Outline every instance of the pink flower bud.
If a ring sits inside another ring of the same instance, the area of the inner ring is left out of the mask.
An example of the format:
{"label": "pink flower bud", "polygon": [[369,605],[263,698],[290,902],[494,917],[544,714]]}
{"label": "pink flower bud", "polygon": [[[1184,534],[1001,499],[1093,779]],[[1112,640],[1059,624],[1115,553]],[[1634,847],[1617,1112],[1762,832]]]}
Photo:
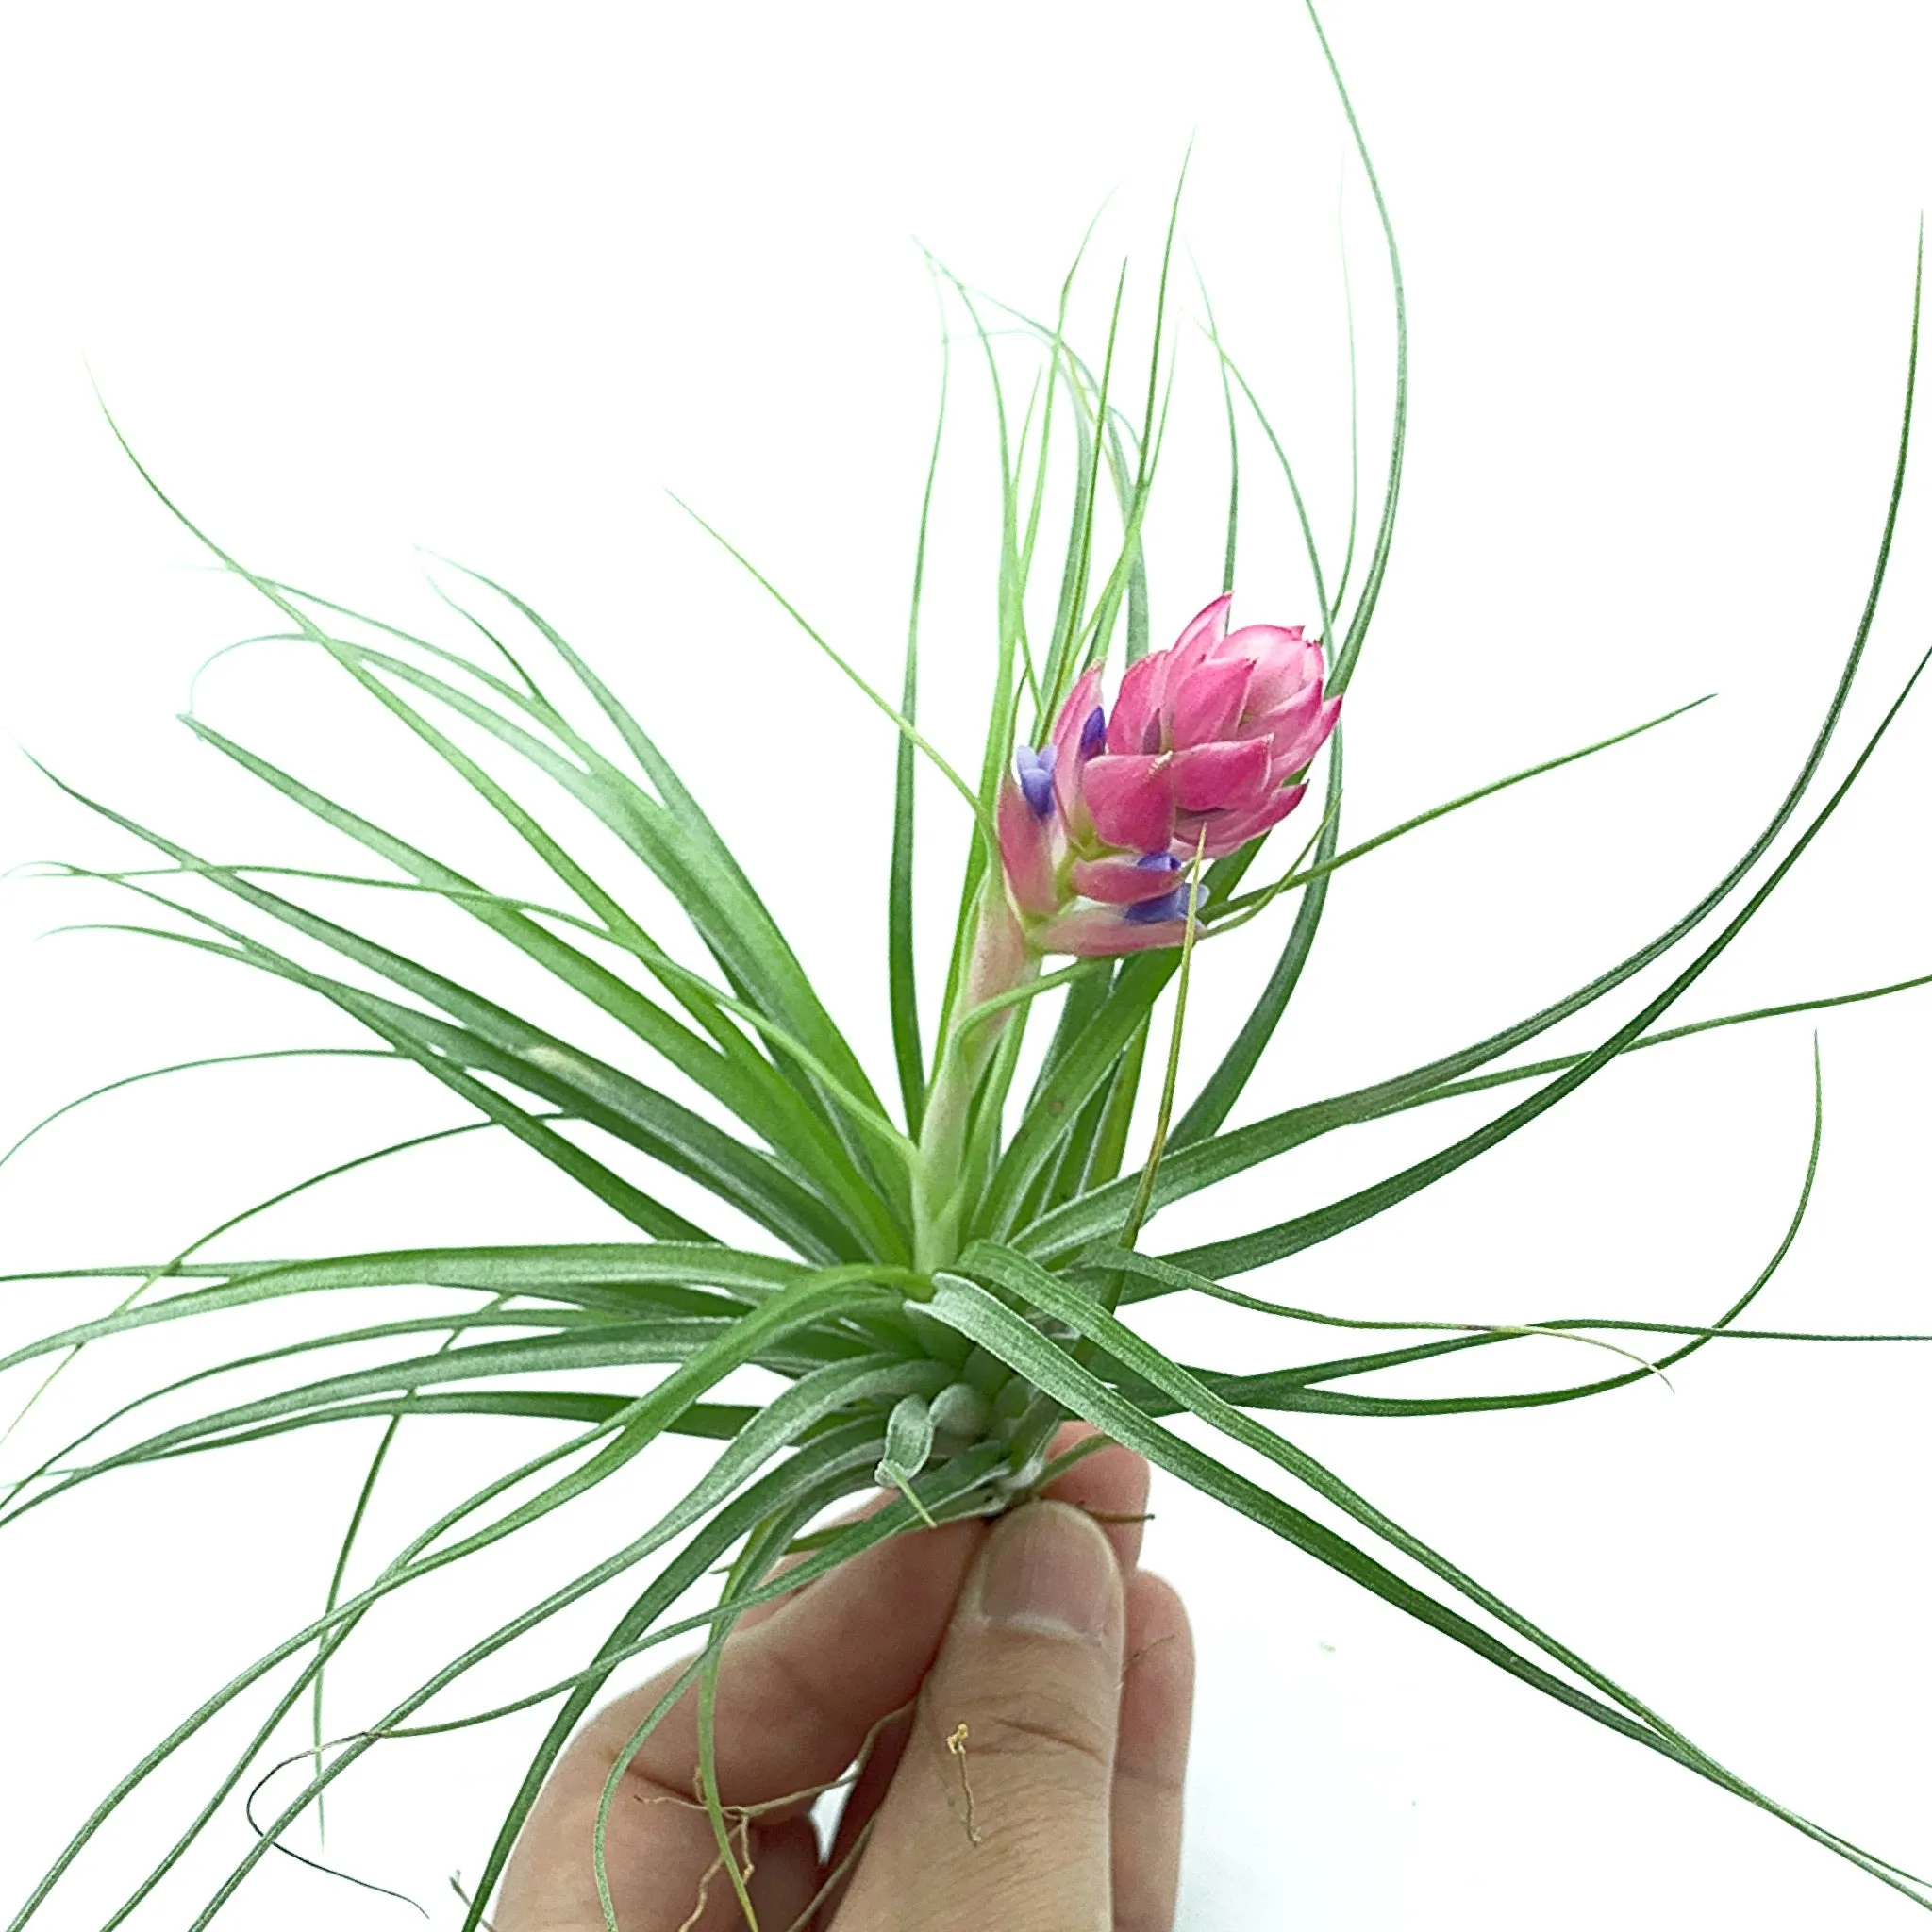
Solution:
{"label": "pink flower bud", "polygon": [[1228,595],[1202,609],[1168,650],[1150,654],[1127,668],[1110,719],[1101,702],[1098,666],[1080,677],[1061,708],[1047,745],[1022,749],[999,801],[998,835],[1009,896],[1034,950],[1103,956],[1178,943],[1186,929],[1188,890],[1176,874],[1198,855],[1214,859],[1241,850],[1287,816],[1306,793],[1301,775],[1332,729],[1341,700],[1324,697],[1323,650],[1301,630],[1261,625],[1227,631]]}
{"label": "pink flower bud", "polygon": [[1341,699],[1324,699],[1322,650],[1301,631],[1262,625],[1226,631],[1229,597],[1222,596],[1200,612],[1170,650],[1150,654],[1128,669],[1106,732],[1105,751],[1086,764],[1080,778],[1096,836],[1109,845],[1191,856],[1204,831],[1208,858],[1234,852],[1284,818],[1299,800],[1302,789],[1291,783],[1309,762],[1333,727]]}

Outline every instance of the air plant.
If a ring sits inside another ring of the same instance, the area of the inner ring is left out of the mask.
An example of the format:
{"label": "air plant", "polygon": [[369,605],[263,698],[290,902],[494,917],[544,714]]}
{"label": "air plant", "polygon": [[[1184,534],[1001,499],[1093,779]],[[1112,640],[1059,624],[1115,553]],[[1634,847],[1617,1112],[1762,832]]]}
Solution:
{"label": "air plant", "polygon": [[[1869,590],[1815,738],[1787,790],[1737,862],[1664,931],[1560,1000],[1425,1066],[1230,1125],[1317,942],[1334,874],[1424,824],[1668,722],[1681,706],[1348,844],[1341,834],[1347,698],[1389,567],[1403,471],[1407,342],[1400,257],[1368,150],[1329,61],[1386,242],[1395,341],[1394,401],[1379,517],[1334,575],[1302,516],[1316,609],[1235,614],[1239,492],[1229,490],[1225,578],[1170,613],[1151,608],[1141,542],[1169,408],[1174,223],[1162,252],[1145,381],[1122,374],[1118,291],[1106,341],[1083,357],[1066,330],[1071,274],[1052,323],[1002,308],[997,346],[986,298],[940,269],[938,286],[989,371],[1000,427],[1000,532],[988,727],[975,773],[950,764],[919,724],[921,589],[941,431],[924,481],[901,691],[882,694],[762,576],[758,578],[897,734],[887,960],[897,1093],[890,1102],[805,972],[741,864],[639,717],[534,607],[485,575],[461,571],[475,652],[418,636],[247,569],[154,490],[215,559],[419,741],[555,878],[554,902],[499,892],[192,715],[196,738],[384,869],[332,872],[209,859],[105,801],[81,801],[162,859],[137,869],[50,868],[136,894],[152,938],[273,976],[321,999],[633,1227],[629,1241],[344,1252],[254,1264],[183,1255],[142,1268],[74,1268],[66,1278],[132,1282],[117,1307],[18,1349],[0,1368],[46,1367],[191,1317],[210,1338],[199,1390],[242,1368],[285,1371],[284,1388],[142,1435],[141,1411],[176,1383],[102,1419],[5,1491],[8,1522],[112,1471],[351,1419],[381,1425],[326,1604],[195,1708],[115,1784],[8,1924],[32,1924],[115,1809],[245,1691],[278,1686],[245,1749],[108,1921],[117,1926],[157,1888],[231,1797],[287,1757],[289,1727],[313,1699],[315,1730],[300,1781],[192,1923],[203,1927],[334,1784],[377,1745],[550,1705],[555,1712],[477,1876],[464,1927],[478,1926],[525,1814],[564,1742],[612,1675],[660,1643],[703,1640],[676,1688],[714,1685],[736,1617],[886,1538],[1011,1507],[1056,1475],[1055,1429],[1077,1417],[1532,1688],[1774,1815],[1921,1906],[1932,1895],[1901,1870],[1753,1789],[1633,1693],[1378,1508],[1263,1416],[1437,1416],[1579,1401],[1639,1383],[1722,1338],[1841,1339],[1749,1328],[1743,1318],[1799,1235],[1819,1145],[1782,1238],[1752,1286],[1703,1328],[1620,1316],[1527,1324],[1379,1322],[1302,1308],[1231,1284],[1396,1208],[1530,1124],[1624,1054],[1767,1013],[1665,1024],[1797,864],[1880,745],[1918,671],[1828,793],[1814,795],[1863,656],[1892,541],[1908,443],[1918,318],[1915,295],[1897,458]],[[719,1445],[688,1494],[343,1737],[319,1716],[325,1670],[384,1601],[582,1501],[670,1433]],[[1474,1091],[1521,1086],[1524,1095],[1424,1158],[1318,1208],[1175,1251],[1142,1245],[1160,1210],[1327,1134]],[[541,1441],[350,1587],[357,1532],[398,1428],[473,1415],[528,1419]],[[446,903],[627,1037],[607,1058],[375,936],[398,893]],[[1259,1370],[1183,1365],[1136,1331],[1136,1305],[1164,1295],[1204,1296],[1255,1315],[1261,1359],[1273,1337],[1327,1327],[1407,1333]],[[915,774],[926,760],[959,797],[968,843],[937,1026],[923,1024],[914,941]],[[1555,1334],[1614,1358],[1565,1387],[1424,1398],[1373,1391],[1384,1370]],[[446,1291],[448,1311],[342,1329],[237,1361],[221,1355],[223,1310],[385,1285]],[[609,1584],[632,1600],[582,1667],[483,1710],[461,1706],[465,1674]],[[1191,991],[1249,925],[1276,949],[1272,972],[1227,1050],[1181,1106],[1179,1051]],[[676,907],[675,931],[647,929],[624,878],[598,875],[552,831],[546,797],[586,811]],[[1511,1057],[1662,961],[1670,980],[1591,1050],[1531,1061]],[[1302,507],[1292,468],[1259,402],[1211,326],[1207,336],[1232,441],[1245,410]],[[625,1171],[668,1171],[756,1234],[731,1245]],[[1034,403],[1011,440],[1001,359],[1016,338],[1039,358]],[[1167,1425],[1181,1415],[1271,1466],[1266,1488]],[[371,919],[351,925],[309,908],[307,883],[366,888]],[[305,1353],[360,1348],[375,1364],[304,1380]],[[763,1405],[720,1399],[721,1383],[752,1367],[777,1384]],[[826,1512],[878,1485],[887,1505],[827,1531]],[[579,1372],[648,1370],[617,1393],[586,1391]],[[725,1869],[737,1879],[728,1821],[705,1787]],[[663,1068],[710,1097],[705,1112],[671,1096]],[[1065,496],[1065,528],[1050,547],[1043,508]],[[708,1607],[671,1613],[715,1572]]]}

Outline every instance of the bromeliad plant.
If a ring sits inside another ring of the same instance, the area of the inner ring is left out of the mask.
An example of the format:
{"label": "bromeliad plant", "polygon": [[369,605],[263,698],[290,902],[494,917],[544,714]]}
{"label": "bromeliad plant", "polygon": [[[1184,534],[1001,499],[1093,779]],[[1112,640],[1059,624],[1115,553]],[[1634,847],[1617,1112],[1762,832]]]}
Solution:
{"label": "bromeliad plant", "polygon": [[[1739,861],[1668,929],[1561,1000],[1426,1066],[1229,1126],[1311,956],[1334,873],[1424,823],[1665,721],[1652,720],[1344,847],[1341,719],[1388,569],[1403,467],[1407,342],[1399,257],[1359,131],[1358,157],[1387,240],[1396,344],[1393,420],[1380,512],[1353,596],[1355,541],[1333,577],[1301,517],[1316,607],[1308,628],[1233,619],[1238,493],[1229,490],[1226,583],[1165,649],[1155,649],[1141,541],[1162,440],[1171,326],[1164,256],[1143,404],[1132,418],[1117,399],[1118,293],[1103,354],[1083,359],[1065,331],[1008,310],[995,341],[983,297],[941,276],[989,369],[1001,430],[999,594],[989,727],[975,780],[948,765],[918,726],[920,590],[940,439],[927,473],[900,699],[864,689],[898,733],[888,960],[899,1105],[890,1108],[725,841],[640,719],[528,603],[466,572],[497,614],[470,616],[490,655],[465,654],[217,558],[462,781],[555,877],[558,905],[499,892],[193,716],[199,740],[381,863],[381,875],[210,860],[106,804],[84,801],[166,861],[140,871],[57,868],[139,894],[150,935],[307,990],[444,1089],[475,1118],[363,1156],[353,1167],[482,1127],[508,1133],[636,1230],[626,1242],[410,1249],[251,1264],[185,1252],[157,1265],[69,1272],[134,1285],[113,1311],[48,1335],[0,1363],[53,1365],[161,1324],[207,1318],[210,1365],[102,1419],[6,1492],[10,1521],[112,1471],[329,1423],[371,1421],[379,1437],[319,1613],[198,1707],[114,1786],[9,1922],[28,1926],[117,1807],[244,1692],[274,1690],[248,1746],[106,1924],[121,1925],[312,1715],[306,1775],[192,1923],[201,1928],[332,1785],[375,1747],[551,1703],[553,1718],[483,1865],[464,1925],[478,1925],[520,1825],[560,1747],[610,1676],[651,1647],[695,1631],[704,1643],[677,1685],[714,1683],[733,1619],[774,1593],[774,1563],[793,1556],[787,1587],[924,1524],[1002,1510],[1052,1478],[1055,1427],[1076,1416],[1541,1692],[1773,1813],[1923,1906],[1920,1881],[1753,1789],[1622,1686],[1386,1514],[1259,1415],[1418,1416],[1530,1407],[1610,1393],[1746,1328],[1740,1319],[1792,1246],[1809,1198],[1818,1141],[1789,1225],[1755,1282],[1706,1329],[1621,1317],[1512,1325],[1441,1324],[1336,1359],[1306,1347],[1261,1373],[1176,1362],[1135,1329],[1134,1305],[1169,1294],[1208,1296],[1279,1325],[1417,1329],[1300,1308],[1228,1285],[1400,1205],[1526,1126],[1625,1053],[1766,1013],[1661,1024],[1788,875],[1875,752],[1910,682],[1825,798],[1809,802],[1859,669],[1892,541],[1911,417],[1916,298],[1898,457],[1869,592],[1815,740],[1783,796]],[[670,1432],[720,1444],[705,1477],[667,1510],[341,1738],[321,1720],[324,1672],[384,1601],[582,1501]],[[1141,1246],[1159,1210],[1335,1130],[1518,1083],[1527,1094],[1424,1158],[1317,1209],[1174,1252]],[[607,1058],[300,896],[307,880],[445,901],[628,1036]],[[529,1419],[542,1441],[351,1586],[358,1533],[391,1444],[406,1422],[476,1415]],[[1610,1334],[1669,1337],[1669,1353],[1558,1388],[1417,1398],[1365,1387],[1384,1369],[1556,1333],[1624,1355]],[[938,1027],[921,1025],[913,937],[915,771],[927,758],[964,800],[972,832]],[[1176,1109],[1187,990],[1235,929],[1284,919],[1267,983],[1218,1064]],[[220,1356],[223,1310],[384,1285],[447,1291],[449,1310],[338,1329],[237,1360]],[[465,1674],[608,1584],[632,1599],[582,1668],[486,1711],[460,1707]],[[676,933],[647,930],[622,880],[600,877],[552,831],[544,788],[588,812],[678,908]],[[1670,980],[1591,1050],[1526,1062],[1509,1057],[1667,959]],[[142,1434],[150,1403],[266,1366],[287,1386]],[[1244,406],[1302,500],[1261,405],[1209,331],[1231,440]],[[758,1233],[733,1245],[651,1190],[665,1171]],[[1264,1488],[1166,1425],[1183,1414],[1264,1460],[1283,1480]],[[1014,335],[1040,357],[1034,398],[1013,448],[1004,403]],[[1052,478],[1070,505],[1054,583],[1038,569]],[[892,1500],[861,1522],[813,1531],[830,1507],[881,1483]],[[525,661],[543,651],[597,720],[580,722]],[[749,1368],[776,1383],[763,1406],[721,1399],[720,1384]],[[369,1365],[305,1380],[307,1353],[364,1349]],[[1307,836],[1262,887],[1244,883],[1293,824]],[[673,1606],[724,1564],[710,1607],[675,1619]],[[703,1111],[665,1091],[663,1067],[710,1097]],[[724,1863],[736,1878],[728,1821],[707,1787]],[[846,675],[858,674],[786,605]]]}

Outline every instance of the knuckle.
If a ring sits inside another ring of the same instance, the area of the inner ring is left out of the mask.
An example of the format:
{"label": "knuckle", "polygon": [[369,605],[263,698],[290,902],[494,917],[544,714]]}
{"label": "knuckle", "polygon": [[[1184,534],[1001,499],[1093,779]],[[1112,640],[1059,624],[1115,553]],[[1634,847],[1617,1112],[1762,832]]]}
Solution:
{"label": "knuckle", "polygon": [[1168,1767],[1122,1763],[1116,1767],[1115,1775],[1118,1785],[1158,1801],[1176,1801],[1183,1795],[1185,1780],[1180,1770]]}
{"label": "knuckle", "polygon": [[1114,1757],[1112,1725],[1070,1699],[1035,1696],[1025,1700],[995,1703],[969,1718],[969,1747],[973,1757],[1063,1760],[1109,1777]]}
{"label": "knuckle", "polygon": [[[762,1711],[781,1710],[797,1713],[808,1726],[828,1726],[842,1714],[814,1669],[782,1643],[761,1648],[758,1662],[776,1682],[756,1687],[753,1700]],[[721,1670],[721,1691],[727,1674]]]}

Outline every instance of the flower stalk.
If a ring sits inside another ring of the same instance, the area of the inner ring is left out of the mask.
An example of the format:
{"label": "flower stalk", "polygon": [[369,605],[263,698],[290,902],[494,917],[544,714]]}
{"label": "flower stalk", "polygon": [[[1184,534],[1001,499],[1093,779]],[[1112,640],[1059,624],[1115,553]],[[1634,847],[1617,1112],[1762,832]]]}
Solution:
{"label": "flower stalk", "polygon": [[966,1158],[974,1103],[982,1081],[1018,1008],[1010,1005],[985,1015],[979,1009],[988,1002],[1020,987],[1038,974],[1041,954],[1028,943],[1000,879],[989,877],[974,915],[974,935],[958,999],[949,1019],[922,1124],[912,1182],[914,1268],[926,1274],[957,1259],[962,1231]]}

